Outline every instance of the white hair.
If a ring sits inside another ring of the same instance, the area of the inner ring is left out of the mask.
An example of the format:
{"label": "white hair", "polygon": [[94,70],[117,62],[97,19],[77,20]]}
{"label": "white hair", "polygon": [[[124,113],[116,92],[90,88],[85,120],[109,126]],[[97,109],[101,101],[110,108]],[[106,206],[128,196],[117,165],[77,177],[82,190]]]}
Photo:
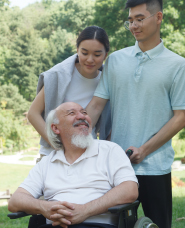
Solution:
{"label": "white hair", "polygon": [[46,130],[48,139],[52,147],[57,150],[63,149],[63,145],[60,138],[60,135],[54,133],[52,129],[51,128],[51,124],[59,124],[59,121],[57,117],[56,110],[51,110],[48,115],[46,121]]}
{"label": "white hair", "polygon": [[89,135],[77,134],[72,135],[71,142],[72,144],[79,148],[80,148],[84,149],[88,147],[92,144],[93,140],[92,134],[91,133],[87,134]]}

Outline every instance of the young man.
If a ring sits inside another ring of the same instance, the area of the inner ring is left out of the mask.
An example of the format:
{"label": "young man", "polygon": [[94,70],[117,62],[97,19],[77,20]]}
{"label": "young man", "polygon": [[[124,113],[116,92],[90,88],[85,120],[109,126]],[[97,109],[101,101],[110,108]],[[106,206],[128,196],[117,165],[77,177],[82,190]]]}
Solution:
{"label": "young man", "polygon": [[131,31],[136,40],[135,46],[122,49],[111,54],[108,58],[104,67],[103,75],[93,97],[92,101],[88,105],[87,110],[94,124],[97,120],[106,102],[110,99],[112,120],[112,130],[111,141],[118,143],[124,150],[133,149],[134,153],[130,158],[138,178],[139,182],[139,199],[142,204],[145,215],[152,219],[160,228],[171,228],[172,210],[171,179],[171,167],[174,157],[174,152],[171,146],[171,138],[180,130],[185,126],[185,59],[172,52],[165,48],[160,37],[160,28],[163,17],[162,8],[162,0],[128,0],[126,6],[129,10],[128,22],[125,22],[125,26]]}
{"label": "young man", "polygon": [[[86,221],[84,228],[92,227],[92,223],[88,225],[89,222],[94,223],[94,228],[115,228],[116,222],[116,215],[111,215],[106,213],[109,208],[116,205],[133,202],[138,198],[138,190],[137,179],[129,160],[120,146],[112,142],[100,140],[93,140],[91,133],[92,129],[91,125],[91,121],[86,111],[78,104],[71,102],[66,102],[61,105],[55,110],[51,111],[48,116],[46,121],[47,129],[47,136],[51,144],[57,150],[53,150],[49,155],[45,157],[30,171],[29,175],[12,196],[9,202],[9,210],[13,212],[22,211],[32,214],[41,214],[46,218],[48,224],[41,227],[53,227],[51,223],[58,228],[62,227],[66,228],[70,225],[79,224],[74,227],[81,228],[81,222]],[[46,201],[37,199],[43,194]]]}

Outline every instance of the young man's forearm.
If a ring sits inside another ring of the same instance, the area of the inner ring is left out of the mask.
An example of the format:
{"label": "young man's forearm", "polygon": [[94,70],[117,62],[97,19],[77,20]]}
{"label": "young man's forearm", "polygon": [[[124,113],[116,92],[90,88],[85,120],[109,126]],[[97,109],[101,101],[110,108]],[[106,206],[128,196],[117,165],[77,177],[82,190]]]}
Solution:
{"label": "young man's forearm", "polygon": [[87,112],[90,117],[92,121],[92,128],[93,126],[93,129],[96,124],[106,104],[108,100],[98,97],[94,96],[86,108]]}
{"label": "young man's forearm", "polygon": [[185,110],[179,111],[180,110],[176,111],[175,109],[174,114],[174,116],[162,127],[160,131],[141,147],[142,150],[145,151],[146,155],[147,155],[155,151],[162,146],[167,142],[175,135],[184,127],[185,127]]}
{"label": "young man's forearm", "polygon": [[144,144],[141,147],[137,148],[131,146],[127,149],[132,149],[134,150],[134,154],[130,157],[132,163],[136,163],[137,164],[139,163],[147,156],[158,149],[162,146],[167,142],[184,127],[185,127],[185,110],[174,110],[174,115],[160,130],[160,131]]}

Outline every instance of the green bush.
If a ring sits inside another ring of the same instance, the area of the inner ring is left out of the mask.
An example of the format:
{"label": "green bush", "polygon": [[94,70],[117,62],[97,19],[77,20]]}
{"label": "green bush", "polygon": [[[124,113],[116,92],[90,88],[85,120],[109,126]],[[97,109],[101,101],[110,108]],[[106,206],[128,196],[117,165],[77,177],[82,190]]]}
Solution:
{"label": "green bush", "polygon": [[181,132],[179,134],[179,139],[185,139],[185,129],[184,127],[182,131],[181,129]]}
{"label": "green bush", "polygon": [[13,111],[11,110],[4,110],[0,109],[0,138],[2,139],[3,145],[3,151],[5,148],[5,150],[9,149],[13,151],[16,151],[25,148],[27,144],[28,139],[27,138],[28,132],[27,130],[28,126],[24,124],[24,123],[23,119],[21,119],[15,116]]}

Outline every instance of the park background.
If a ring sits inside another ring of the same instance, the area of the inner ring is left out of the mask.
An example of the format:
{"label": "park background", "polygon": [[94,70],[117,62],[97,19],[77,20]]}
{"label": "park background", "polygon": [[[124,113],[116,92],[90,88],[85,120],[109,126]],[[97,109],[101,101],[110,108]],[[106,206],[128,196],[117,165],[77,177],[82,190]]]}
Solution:
{"label": "park background", "polygon": [[[14,155],[22,151],[22,161],[30,161],[34,159],[38,152],[39,146],[39,136],[28,122],[26,116],[30,105],[36,95],[36,88],[39,74],[47,70],[56,64],[62,61],[76,52],[75,42],[78,34],[87,26],[92,25],[97,25],[105,29],[110,39],[110,50],[109,54],[122,48],[134,45],[135,41],[130,32],[125,29],[123,25],[128,16],[128,10],[124,10],[125,0],[50,0],[42,0],[22,8],[15,6],[11,6],[11,0],[0,0],[0,161],[2,156]],[[166,47],[185,58],[185,1],[181,0],[164,0],[164,19],[161,28],[161,37]],[[185,217],[185,171],[172,171],[173,177],[173,228],[185,228],[185,219],[176,220]],[[25,178],[33,165],[13,165],[0,163],[0,192],[9,189],[13,192]],[[0,200],[0,227],[26,227],[27,219],[16,221],[10,221],[6,218],[7,210],[7,206],[2,206],[7,201]],[[175,151],[175,160],[180,161],[185,155],[185,129],[184,129],[173,138],[173,144]],[[140,207],[138,215],[142,216],[142,211]]]}

